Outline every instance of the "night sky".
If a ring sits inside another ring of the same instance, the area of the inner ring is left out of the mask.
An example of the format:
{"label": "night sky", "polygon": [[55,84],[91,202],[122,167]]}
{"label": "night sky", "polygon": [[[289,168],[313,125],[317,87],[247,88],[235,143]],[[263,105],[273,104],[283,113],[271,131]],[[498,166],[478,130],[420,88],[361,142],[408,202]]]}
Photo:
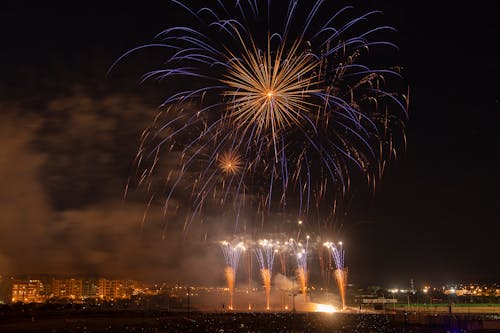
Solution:
{"label": "night sky", "polygon": [[[158,105],[163,102],[165,87],[154,83],[139,84],[139,77],[148,67],[147,60],[160,60],[151,54],[131,59],[109,77],[106,72],[117,57],[133,47],[149,42],[155,34],[179,21],[184,13],[166,1],[164,5],[153,7],[144,3],[109,5],[105,7],[67,4],[53,8],[19,2],[0,11],[2,43],[0,74],[0,177],[0,273],[53,273],[110,274],[160,280],[197,280],[193,272],[210,263],[221,265],[218,249],[182,246],[171,238],[161,241],[161,215],[152,211],[143,230],[138,232],[147,198],[135,193],[124,203],[122,196],[141,132],[156,114]],[[358,10],[381,9],[384,13],[383,22],[398,28],[395,41],[400,47],[397,57],[411,90],[408,148],[399,160],[392,163],[375,195],[360,194],[354,198],[343,224],[350,278],[355,283],[407,286],[411,277],[418,283],[489,280],[498,281],[500,277],[499,176],[500,49],[497,45],[500,28],[500,3],[493,1],[477,1],[468,5],[457,3],[451,6],[424,1],[366,1],[361,5],[352,2]],[[220,281],[220,272],[206,272],[207,281]]]}

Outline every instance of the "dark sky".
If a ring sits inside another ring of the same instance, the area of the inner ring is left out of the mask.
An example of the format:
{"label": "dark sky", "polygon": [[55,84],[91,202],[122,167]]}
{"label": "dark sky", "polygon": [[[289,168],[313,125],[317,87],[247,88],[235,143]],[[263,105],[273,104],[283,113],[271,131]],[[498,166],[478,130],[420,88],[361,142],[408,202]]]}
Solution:
{"label": "dark sky", "polygon": [[[160,217],[153,215],[146,229],[138,233],[146,199],[138,197],[123,203],[121,197],[140,133],[156,112],[156,106],[163,100],[162,87],[149,84],[139,86],[138,77],[145,69],[144,61],[135,57],[109,78],[106,72],[115,59],[130,48],[148,42],[156,33],[182,19],[183,12],[172,12],[173,6],[166,4],[154,7],[143,3],[98,6],[69,4],[50,7],[19,2],[14,6],[3,7],[0,14],[2,40],[0,94],[0,175],[3,181],[0,193],[0,273],[23,273],[48,271],[126,275],[132,271],[140,277],[180,279],[191,274],[172,275],[205,262],[218,261],[217,254],[204,253],[204,260],[194,250],[180,249],[159,239]],[[449,6],[425,1],[369,1],[355,7],[359,9],[379,9],[384,12],[383,21],[399,29],[395,39],[400,48],[398,56],[411,90],[407,151],[389,169],[375,195],[361,195],[355,198],[345,223],[348,264],[353,282],[404,286],[412,278],[422,284],[428,281],[498,280],[500,276],[499,255],[499,145],[498,132],[500,105],[500,54],[497,44],[500,27],[500,4],[494,0]],[[208,277],[217,281],[217,272]]]}

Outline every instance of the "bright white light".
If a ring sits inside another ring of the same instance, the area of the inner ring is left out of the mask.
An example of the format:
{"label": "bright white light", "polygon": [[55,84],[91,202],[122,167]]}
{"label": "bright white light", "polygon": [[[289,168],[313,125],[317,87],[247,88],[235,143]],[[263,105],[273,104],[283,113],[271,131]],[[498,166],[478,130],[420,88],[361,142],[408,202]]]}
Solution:
{"label": "bright white light", "polygon": [[313,311],[317,312],[332,313],[337,312],[337,310],[334,306],[327,304],[321,304],[317,303],[316,305],[315,303],[315,310]]}

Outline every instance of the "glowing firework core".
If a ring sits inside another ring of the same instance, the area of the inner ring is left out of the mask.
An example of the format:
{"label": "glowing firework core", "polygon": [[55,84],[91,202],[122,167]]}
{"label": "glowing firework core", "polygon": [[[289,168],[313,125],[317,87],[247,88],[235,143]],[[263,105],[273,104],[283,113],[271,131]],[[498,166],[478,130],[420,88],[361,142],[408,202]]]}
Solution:
{"label": "glowing firework core", "polygon": [[242,162],[240,156],[239,158],[238,154],[232,151],[227,151],[222,154],[219,158],[219,165],[222,171],[227,174],[237,174],[240,170],[242,166]]}
{"label": "glowing firework core", "polygon": [[[319,93],[319,89],[313,89],[320,81],[314,70],[321,65],[309,53],[298,51],[302,44],[296,40],[289,50],[285,51],[285,43],[281,44],[274,53],[271,49],[269,40],[267,54],[262,54],[253,43],[251,47],[247,46],[243,40],[240,40],[244,50],[244,55],[242,59],[233,61],[226,77],[222,82],[235,90],[227,90],[224,94],[232,99],[229,108],[231,118],[244,127],[250,127],[257,123],[259,131],[271,128],[273,138],[281,128],[295,124],[300,127],[305,114],[311,114],[311,106],[319,106],[309,100],[313,95]],[[231,54],[233,60],[238,58]]]}
{"label": "glowing firework core", "polygon": [[317,303],[319,304],[315,304],[315,308],[314,311],[317,312],[332,313],[337,312],[336,308],[331,305],[327,304],[321,304]]}

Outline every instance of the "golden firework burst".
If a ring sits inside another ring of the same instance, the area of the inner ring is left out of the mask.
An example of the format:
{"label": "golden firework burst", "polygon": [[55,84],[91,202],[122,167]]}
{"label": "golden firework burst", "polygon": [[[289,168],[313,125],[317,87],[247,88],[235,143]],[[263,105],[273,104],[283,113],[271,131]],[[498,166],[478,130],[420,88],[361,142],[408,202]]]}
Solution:
{"label": "golden firework burst", "polygon": [[224,173],[229,174],[237,174],[240,170],[242,166],[242,162],[240,157],[236,152],[232,151],[227,151],[223,153],[222,153],[219,158],[219,166]]}
{"label": "golden firework burst", "polygon": [[293,124],[300,126],[305,116],[309,116],[313,110],[317,110],[319,105],[311,100],[313,95],[321,91],[318,87],[321,82],[318,72],[322,63],[301,47],[301,41],[295,41],[290,48],[285,49],[285,43],[281,43],[275,52],[272,52],[270,39],[268,38],[267,52],[261,52],[252,41],[249,48],[240,37],[244,52],[240,59],[230,53],[230,68],[222,82],[233,89],[226,91],[225,95],[231,98],[229,105],[229,117],[239,126],[248,127],[257,125],[258,134],[264,129],[271,129],[273,136],[280,130]]}

